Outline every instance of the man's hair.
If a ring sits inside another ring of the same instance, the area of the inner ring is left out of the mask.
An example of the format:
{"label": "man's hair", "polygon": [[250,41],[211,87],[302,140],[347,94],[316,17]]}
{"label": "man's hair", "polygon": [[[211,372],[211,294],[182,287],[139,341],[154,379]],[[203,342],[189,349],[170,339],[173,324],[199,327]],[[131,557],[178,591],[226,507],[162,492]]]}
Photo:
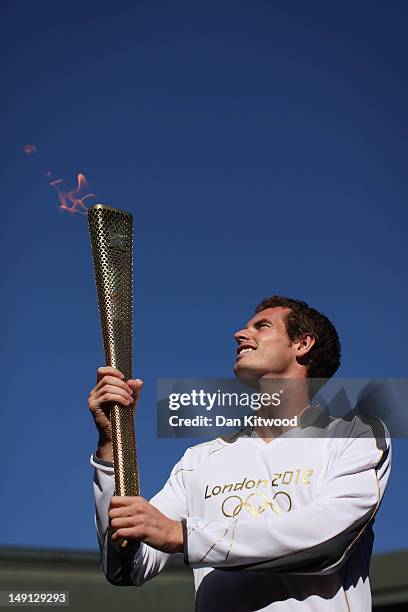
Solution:
{"label": "man's hair", "polygon": [[268,308],[281,307],[290,309],[284,316],[285,327],[291,342],[297,341],[302,335],[308,334],[314,337],[315,342],[307,356],[306,362],[308,379],[328,379],[332,377],[340,365],[341,345],[336,329],[327,317],[309,306],[305,302],[276,295],[265,299],[254,309],[256,314]]}

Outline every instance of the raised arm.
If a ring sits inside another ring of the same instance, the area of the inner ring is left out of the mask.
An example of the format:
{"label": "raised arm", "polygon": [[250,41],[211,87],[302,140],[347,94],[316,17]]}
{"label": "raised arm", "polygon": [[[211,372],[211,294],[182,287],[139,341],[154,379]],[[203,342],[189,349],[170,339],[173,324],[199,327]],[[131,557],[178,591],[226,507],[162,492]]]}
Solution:
{"label": "raised arm", "polygon": [[[119,586],[139,585],[158,574],[164,568],[171,553],[182,551],[182,530],[180,520],[186,516],[186,506],[182,474],[177,465],[163,489],[149,502],[140,497],[114,497],[114,473],[112,461],[112,437],[109,416],[110,405],[114,402],[130,407],[138,400],[142,382],[138,380],[124,381],[122,374],[113,367],[98,368],[97,384],[91,391],[88,402],[99,436],[97,451],[91,456],[91,463],[94,468],[94,490],[96,509],[95,522],[100,550],[102,568],[109,582]],[[117,541],[124,537],[134,545],[122,550]],[[154,530],[153,537],[156,547],[149,546],[149,535],[147,527]],[[134,521],[139,522],[143,516],[143,532],[133,525]],[[132,533],[126,531],[131,523]]]}

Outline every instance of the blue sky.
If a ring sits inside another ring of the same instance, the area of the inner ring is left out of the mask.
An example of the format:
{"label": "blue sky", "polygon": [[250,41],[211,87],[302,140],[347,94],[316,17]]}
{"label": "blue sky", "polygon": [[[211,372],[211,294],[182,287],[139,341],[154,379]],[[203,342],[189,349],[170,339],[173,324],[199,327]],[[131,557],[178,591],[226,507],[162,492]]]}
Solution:
{"label": "blue sky", "polygon": [[[103,359],[86,216],[59,212],[57,196],[44,175],[48,170],[72,187],[79,172],[85,173],[99,201],[133,212],[135,229],[134,278],[134,375],[144,378],[145,386],[137,417],[137,435],[143,495],[149,498],[162,484],[189,441],[157,439],[155,431],[155,393],[157,377],[231,377],[234,360],[233,332],[249,319],[255,305],[265,296],[277,293],[306,300],[333,319],[343,342],[343,359],[339,377],[402,377],[406,375],[407,249],[407,52],[405,3],[335,2],[212,2],[54,2],[21,0],[5,4],[7,15],[2,24],[3,57],[7,86],[2,119],[3,219],[0,244],[2,253],[3,493],[0,545],[95,549],[89,456],[97,441],[86,400]],[[406,504],[405,465],[408,455],[406,439],[394,441],[394,470],[377,522],[376,551],[408,547],[404,518]],[[29,157],[21,151],[27,143],[37,144],[38,153]]]}

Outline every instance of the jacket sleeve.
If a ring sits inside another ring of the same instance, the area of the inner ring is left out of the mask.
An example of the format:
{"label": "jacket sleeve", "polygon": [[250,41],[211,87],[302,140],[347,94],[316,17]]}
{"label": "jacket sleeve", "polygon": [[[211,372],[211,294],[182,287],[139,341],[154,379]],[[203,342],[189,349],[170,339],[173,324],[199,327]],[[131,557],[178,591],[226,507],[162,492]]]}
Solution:
{"label": "jacket sleeve", "polygon": [[333,460],[319,484],[310,504],[285,513],[248,519],[227,519],[207,521],[199,517],[190,517],[183,521],[185,562],[193,568],[210,567],[224,569],[270,570],[280,572],[311,573],[332,573],[347,559],[353,547],[373,520],[384,492],[389,473],[391,453],[390,439],[384,440],[383,450],[379,450],[374,438],[348,438],[339,450],[333,454]]}
{"label": "jacket sleeve", "polygon": [[[100,552],[101,566],[108,581],[117,586],[139,586],[159,573],[165,566],[172,555],[157,550],[142,542],[130,541],[126,549],[120,549],[117,544],[112,542],[110,535],[108,513],[111,498],[114,494],[114,472],[112,463],[100,460],[97,456],[91,455],[91,464],[94,468],[94,477],[93,484],[95,500],[95,524]],[[163,489],[152,498],[149,502],[169,518],[179,521],[187,516],[185,492],[183,478],[182,459],[173,469]]]}

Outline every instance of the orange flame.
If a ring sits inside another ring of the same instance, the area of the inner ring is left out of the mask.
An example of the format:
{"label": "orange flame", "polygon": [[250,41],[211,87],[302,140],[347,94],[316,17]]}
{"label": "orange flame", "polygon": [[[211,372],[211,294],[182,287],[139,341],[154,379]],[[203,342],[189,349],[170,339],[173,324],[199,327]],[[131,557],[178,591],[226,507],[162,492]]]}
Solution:
{"label": "orange flame", "polygon": [[49,184],[55,188],[58,194],[61,209],[71,213],[87,214],[88,209],[84,203],[88,198],[96,198],[96,195],[92,193],[88,193],[89,189],[89,186],[85,177],[81,172],[78,176],[78,184],[77,188],[66,192],[63,188],[63,179],[58,179],[52,180]]}
{"label": "orange flame", "polygon": [[[49,179],[49,184],[57,191],[60,204],[60,213],[64,210],[71,213],[87,214],[88,209],[84,202],[90,198],[96,198],[96,195],[90,192],[89,186],[85,177],[84,174],[80,173],[77,178],[78,184],[76,188],[67,191],[63,186],[63,178],[54,179],[51,171],[49,170],[43,174]],[[24,153],[29,156],[36,154],[38,151],[36,144],[26,144],[23,148]]]}
{"label": "orange flame", "polygon": [[32,144],[28,144],[24,146],[23,151],[28,155],[36,154],[38,151],[36,145]]}

